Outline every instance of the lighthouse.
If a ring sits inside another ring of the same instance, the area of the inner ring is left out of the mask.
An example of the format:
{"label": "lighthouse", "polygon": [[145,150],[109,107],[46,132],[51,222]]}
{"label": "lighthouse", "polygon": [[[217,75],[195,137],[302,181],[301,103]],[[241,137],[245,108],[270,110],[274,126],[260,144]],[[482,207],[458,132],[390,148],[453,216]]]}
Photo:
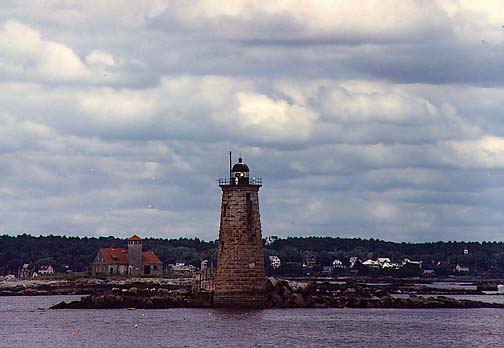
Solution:
{"label": "lighthouse", "polygon": [[258,178],[251,178],[249,168],[240,157],[238,162],[231,167],[229,178],[219,179],[219,185],[222,190],[221,214],[217,261],[217,270],[215,280],[214,305],[218,307],[238,307],[259,308],[264,307],[266,283],[259,208],[259,190],[262,185],[262,180]]}

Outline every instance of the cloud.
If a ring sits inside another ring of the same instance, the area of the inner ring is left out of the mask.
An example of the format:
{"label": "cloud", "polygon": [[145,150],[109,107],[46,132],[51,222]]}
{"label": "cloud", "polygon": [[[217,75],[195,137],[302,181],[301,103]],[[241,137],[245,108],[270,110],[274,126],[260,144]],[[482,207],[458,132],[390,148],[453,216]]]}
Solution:
{"label": "cloud", "polygon": [[84,113],[88,115],[98,122],[102,121],[105,123],[110,122],[111,126],[116,125],[120,125],[124,122],[134,122],[136,118],[140,119],[147,118],[152,115],[156,108],[155,101],[152,100],[147,93],[124,90],[115,90],[108,88],[100,88],[77,96],[79,109]]}
{"label": "cloud", "polygon": [[91,65],[113,66],[117,65],[114,58],[110,53],[104,52],[100,50],[95,50],[85,57],[86,62]]}
{"label": "cloud", "polygon": [[[200,137],[206,130],[212,129],[211,139],[239,139],[243,144],[300,145],[309,141],[322,142],[333,142],[335,138],[340,142],[360,143],[397,142],[413,143],[456,138],[471,138],[481,134],[479,128],[463,119],[451,104],[435,105],[427,99],[406,94],[402,91],[387,91],[385,85],[380,92],[359,91],[355,86],[350,89],[337,83],[321,84],[307,91],[303,89],[303,81],[289,80],[290,90],[283,89],[285,82],[279,83],[274,82],[265,90],[253,80],[210,76],[186,77],[165,77],[158,87],[145,89],[98,87],[87,88],[83,91],[73,89],[42,91],[35,86],[26,85],[23,92],[25,99],[31,101],[38,108],[46,108],[46,120],[54,122],[53,127],[78,134],[87,134],[91,132],[104,137],[128,137],[133,126],[139,137],[147,138],[153,136],[157,138],[167,135],[184,138]],[[79,114],[73,121],[61,115],[53,115],[51,109],[55,102],[60,109],[70,105],[78,106],[66,111]],[[13,88],[20,89],[19,85],[9,85]]]}
{"label": "cloud", "polygon": [[253,175],[263,177],[261,209],[264,234],[354,236],[414,241],[440,239],[502,239],[503,150],[502,99],[503,16],[498,3],[461,1],[362,1],[358,6],[342,1],[308,3],[304,1],[253,2],[116,0],[99,3],[52,0],[26,5],[25,1],[11,1],[0,10],[0,170],[1,174],[0,231],[12,234],[27,232],[93,235],[197,236],[206,239],[217,238],[220,191],[214,180],[227,174],[227,151],[241,152]]}
{"label": "cloud", "polygon": [[21,120],[11,115],[5,114],[0,115],[0,122],[3,126],[0,126],[0,152],[12,152],[20,149],[31,148],[35,148],[42,143],[51,139],[55,134],[54,130],[49,127],[45,124],[36,122],[31,120]]}
{"label": "cloud", "polygon": [[504,167],[504,137],[486,136],[477,140],[469,141],[451,141],[446,144],[451,153],[452,157],[448,160],[454,165],[457,166],[479,168],[500,168]]}
{"label": "cloud", "polygon": [[27,75],[34,74],[44,78],[59,79],[76,79],[85,77],[88,73],[85,66],[75,52],[63,44],[56,42],[42,39],[39,33],[27,26],[16,21],[9,21],[4,23],[0,35],[0,48],[2,52],[2,66],[3,70],[11,73]]}
{"label": "cloud", "polygon": [[[45,95],[47,115],[43,118],[54,121],[54,127],[62,131],[69,131],[77,135],[86,135],[91,133],[106,138],[127,138],[131,136],[131,130],[136,129],[137,137],[143,139],[171,136],[181,139],[195,139],[199,137],[201,141],[213,140],[240,139],[240,143],[260,143],[276,145],[301,143],[309,140],[311,127],[317,117],[315,112],[307,107],[268,95],[262,93],[253,81],[241,79],[212,76],[192,77],[188,76],[176,77],[165,76],[159,85],[153,88],[141,89],[98,87],[53,91]],[[72,109],[67,111],[79,115],[73,120],[51,115],[51,106],[54,102],[72,105]],[[25,97],[30,98],[32,93],[40,94],[41,90],[26,85]],[[209,138],[204,135],[208,129],[214,129],[214,134],[208,134]]]}
{"label": "cloud", "polygon": [[237,112],[234,122],[230,122],[231,128],[234,124],[242,130],[242,134],[254,134],[262,140],[269,142],[285,141],[290,142],[304,141],[309,139],[311,124],[315,121],[316,117],[315,113],[311,110],[302,106],[296,105],[291,105],[284,100],[274,100],[266,95],[247,93],[237,93],[238,105]]}
{"label": "cloud", "polygon": [[435,3],[421,3],[413,1],[404,1],[399,4],[393,1],[382,1],[369,0],[360,3],[360,6],[353,6],[343,1],[337,2],[319,2],[315,4],[308,4],[302,1],[283,1],[272,3],[259,3],[251,1],[237,1],[230,5],[223,5],[213,1],[194,1],[174,3],[159,16],[175,17],[185,30],[209,30],[221,37],[229,37],[230,33],[235,37],[270,40],[273,44],[276,40],[288,40],[298,38],[311,38],[322,37],[345,38],[366,37],[373,42],[373,38],[385,37],[394,40],[400,35],[419,36],[423,33],[432,31],[436,28],[444,26],[446,15]]}
{"label": "cloud", "polygon": [[79,57],[73,49],[62,43],[44,38],[38,31],[20,22],[14,20],[10,20],[3,23],[0,33],[0,70],[11,80],[40,80],[66,82],[77,81],[99,81],[103,73],[109,73],[109,82],[117,78],[114,71],[107,69],[117,65],[111,54],[100,50],[94,50],[86,57],[85,62]]}
{"label": "cloud", "polygon": [[[312,135],[314,141],[331,143],[335,141],[342,143],[366,144],[389,143],[417,144],[456,139],[474,139],[480,137],[483,133],[479,125],[460,114],[456,107],[446,100],[438,100],[429,96],[425,97],[415,91],[411,91],[409,86],[397,84],[375,83],[368,81],[355,81],[313,80],[308,84],[295,80],[277,81],[274,86],[282,96],[312,110],[319,116],[320,122],[316,122]],[[432,85],[423,85],[427,90],[432,91],[440,88]]]}
{"label": "cloud", "polygon": [[397,219],[399,213],[400,213],[396,206],[393,205],[385,202],[377,202],[373,204],[372,204],[370,208],[370,214],[375,218],[379,220],[389,220]]}
{"label": "cloud", "polygon": [[328,91],[321,90],[321,108],[324,114],[334,119],[345,122],[370,122],[381,121],[391,123],[408,123],[425,122],[437,114],[436,107],[425,100],[405,95],[401,95],[393,92],[386,93],[380,92],[350,92],[343,88],[335,88]]}

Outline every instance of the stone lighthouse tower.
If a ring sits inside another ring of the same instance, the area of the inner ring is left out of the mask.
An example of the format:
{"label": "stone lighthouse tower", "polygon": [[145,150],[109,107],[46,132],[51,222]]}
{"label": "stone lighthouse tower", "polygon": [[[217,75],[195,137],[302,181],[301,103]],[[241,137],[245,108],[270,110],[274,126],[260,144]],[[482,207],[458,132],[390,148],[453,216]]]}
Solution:
{"label": "stone lighthouse tower", "polygon": [[264,307],[266,282],[262,243],[258,193],[262,183],[261,179],[249,177],[249,167],[240,159],[230,170],[230,177],[218,180],[222,191],[222,198],[217,267],[215,282],[214,304],[218,307],[248,307],[257,308]]}

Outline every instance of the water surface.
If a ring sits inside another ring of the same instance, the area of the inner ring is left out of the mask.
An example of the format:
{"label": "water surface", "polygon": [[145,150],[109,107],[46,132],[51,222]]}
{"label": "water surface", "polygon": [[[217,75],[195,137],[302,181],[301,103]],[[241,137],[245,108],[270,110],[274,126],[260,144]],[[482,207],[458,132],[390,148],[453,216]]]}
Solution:
{"label": "water surface", "polygon": [[504,341],[504,309],[498,309],[273,309],[254,311],[206,309],[122,310],[47,310],[49,306],[63,299],[69,300],[77,297],[54,296],[50,297],[0,297],[0,346],[5,348],[30,347],[122,347],[301,347],[305,348],[320,347],[445,347],[501,347]]}

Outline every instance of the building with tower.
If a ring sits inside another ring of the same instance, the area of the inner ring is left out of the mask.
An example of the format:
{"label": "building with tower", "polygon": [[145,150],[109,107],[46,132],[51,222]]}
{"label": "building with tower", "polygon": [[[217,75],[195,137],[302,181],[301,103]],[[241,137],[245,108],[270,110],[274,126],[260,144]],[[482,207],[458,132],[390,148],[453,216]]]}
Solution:
{"label": "building with tower", "polygon": [[218,307],[253,307],[257,308],[264,307],[265,303],[266,277],[265,275],[258,193],[263,181],[258,178],[251,178],[248,166],[239,157],[239,161],[230,168],[230,176],[219,180],[219,185],[222,190],[221,214],[217,262],[217,269],[215,277],[214,305]]}
{"label": "building with tower", "polygon": [[128,244],[127,251],[125,255],[128,262],[128,274],[137,275],[142,274],[142,242],[141,238],[136,235],[134,235],[128,239]]}
{"label": "building with tower", "polygon": [[128,238],[128,244],[127,248],[100,248],[92,264],[92,275],[98,275],[163,275],[163,263],[153,251],[142,251],[142,239],[136,235]]}

